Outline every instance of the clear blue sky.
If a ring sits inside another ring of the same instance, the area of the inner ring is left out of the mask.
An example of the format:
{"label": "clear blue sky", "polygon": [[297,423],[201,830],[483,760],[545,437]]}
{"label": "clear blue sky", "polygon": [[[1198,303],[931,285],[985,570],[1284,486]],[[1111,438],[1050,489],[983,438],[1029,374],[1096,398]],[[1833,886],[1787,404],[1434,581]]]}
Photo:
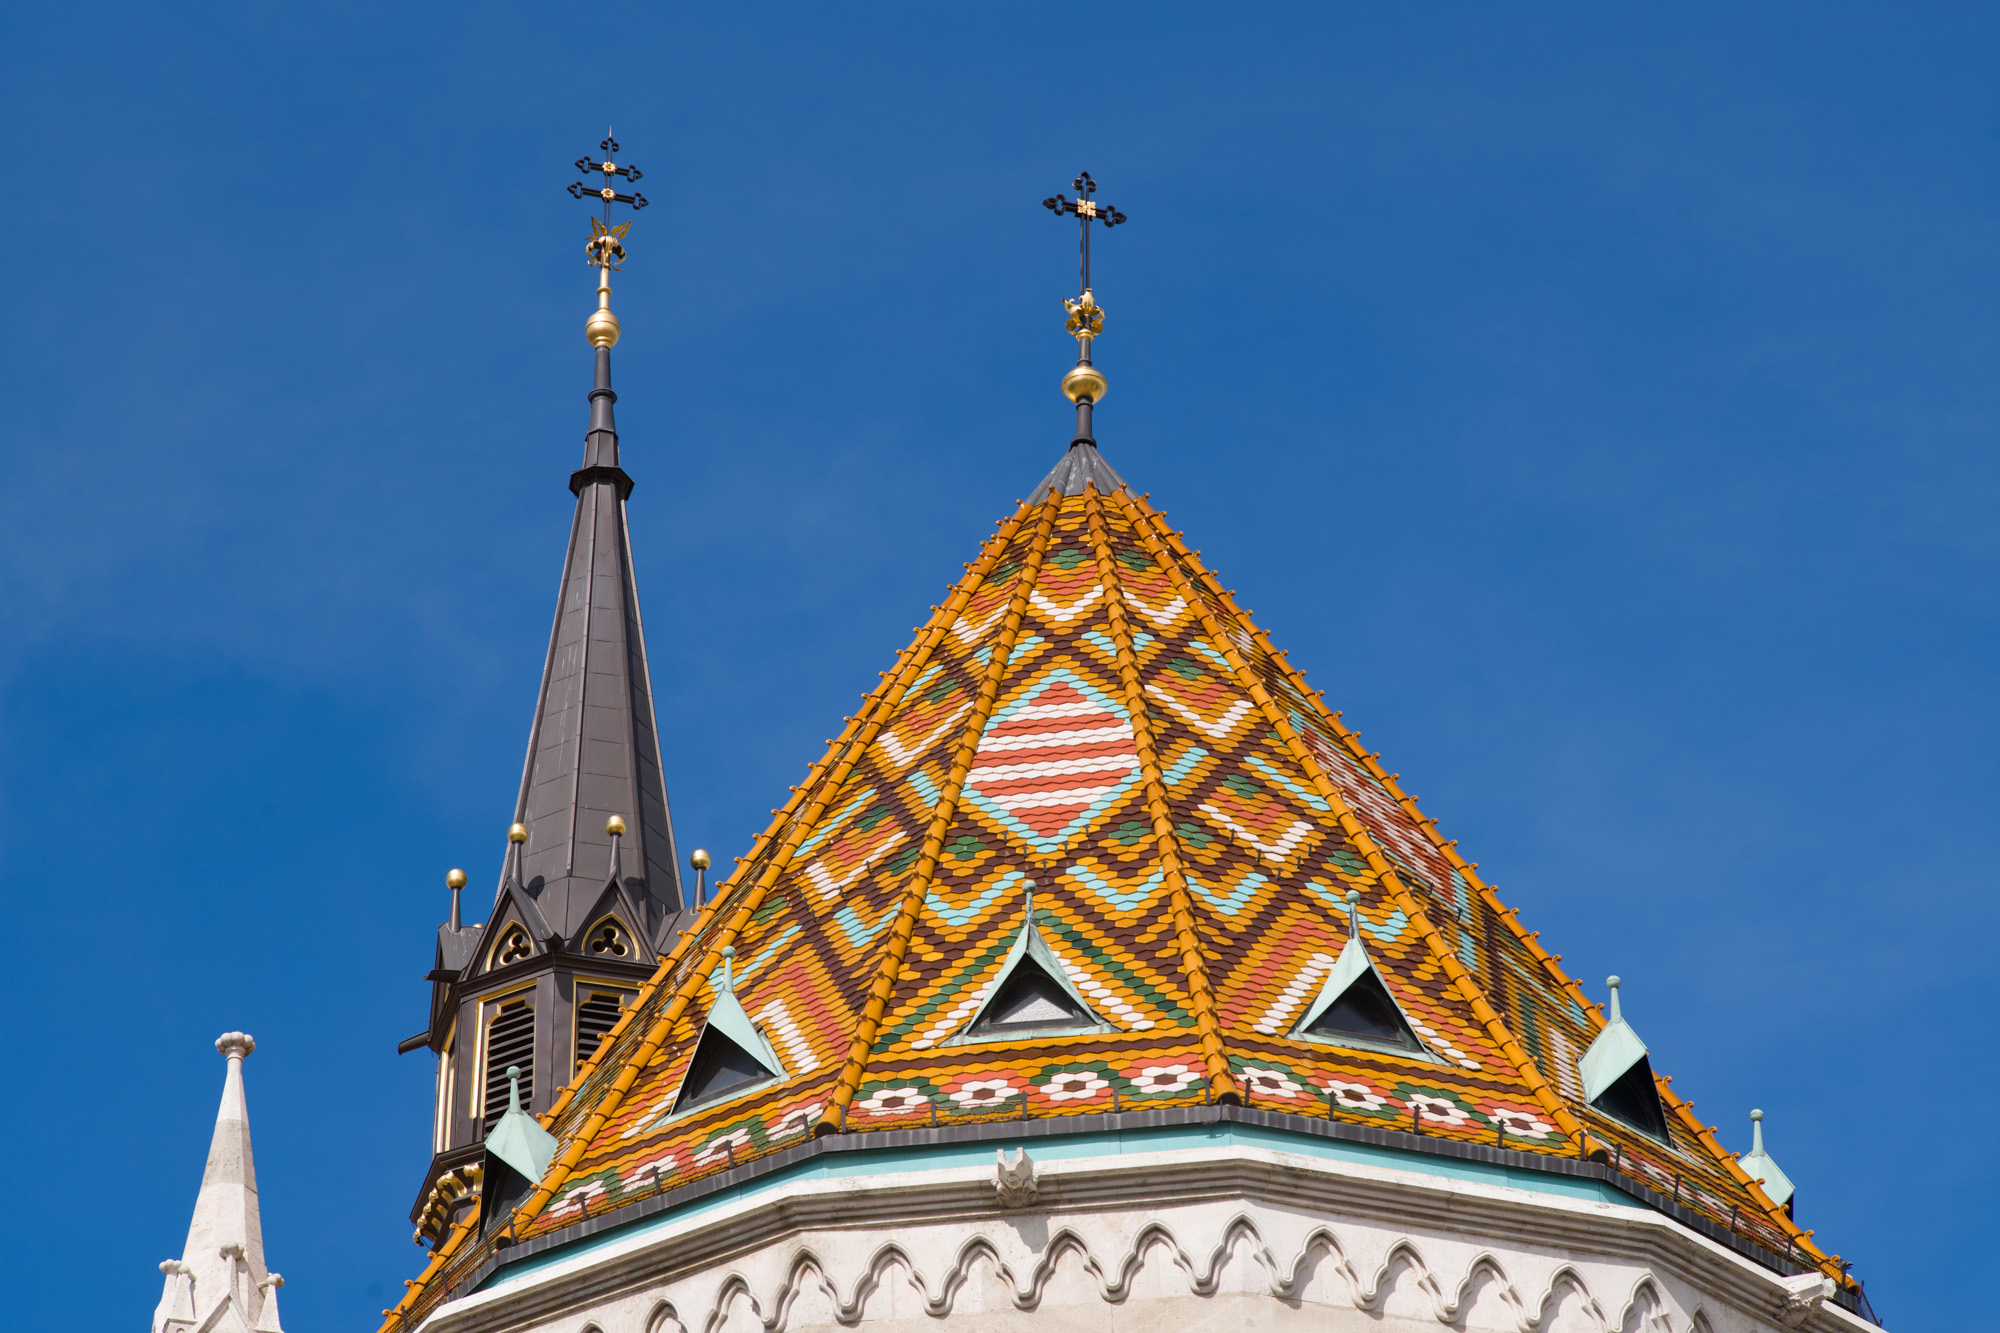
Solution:
{"label": "clear blue sky", "polygon": [[617,374],[637,561],[681,845],[736,856],[983,538],[1067,441],[1059,297],[1072,292],[1074,232],[1037,206],[1085,166],[1132,220],[1099,246],[1105,453],[1160,505],[1595,995],[1613,970],[1657,1064],[1739,1150],[1759,1105],[1808,1227],[1853,1260],[1892,1328],[1955,1327],[1995,1275],[1995,888],[2000,656],[2000,17],[1987,5],[1365,6],[910,6],[110,5],[11,5],[0,50],[0,265],[0,888],[17,930],[5,984],[8,1320],[23,1329],[127,1329],[145,1321],[185,1229],[223,1071],[210,1040],[240,1026],[262,1043],[247,1070],[269,1249],[292,1333],[368,1328],[422,1261],[405,1219],[428,1154],[430,1064],[393,1046],[420,1027],[446,868],[496,876],[553,606],[587,404],[589,279],[570,164],[614,123],[650,194],[618,292]]}

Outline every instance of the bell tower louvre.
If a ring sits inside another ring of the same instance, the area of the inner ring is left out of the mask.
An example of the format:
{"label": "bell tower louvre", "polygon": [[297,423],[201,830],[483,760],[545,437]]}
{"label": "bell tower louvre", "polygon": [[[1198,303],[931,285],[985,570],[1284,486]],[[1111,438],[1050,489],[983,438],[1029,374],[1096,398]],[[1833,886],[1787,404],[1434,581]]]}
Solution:
{"label": "bell tower louvre", "polygon": [[495,898],[483,922],[465,923],[460,910],[464,871],[450,871],[451,908],[436,940],[428,1027],[399,1044],[399,1053],[428,1048],[438,1059],[432,1159],[411,1213],[419,1241],[435,1242],[477,1197],[489,1134],[514,1100],[529,1115],[547,1109],[619,1018],[691,916],[680,886],[626,513],[634,482],[622,467],[610,362],[621,328],[610,306],[610,275],[623,265],[628,222],[610,224],[612,206],[645,208],[644,195],[614,188],[640,179],[639,169],[617,160],[619,144],[607,136],[597,158],[579,158],[578,170],[597,181],[571,185],[571,194],[602,206],[585,249],[597,274],[597,305],[584,330],[596,360],[583,459],[568,481],[576,505],[521,781]]}

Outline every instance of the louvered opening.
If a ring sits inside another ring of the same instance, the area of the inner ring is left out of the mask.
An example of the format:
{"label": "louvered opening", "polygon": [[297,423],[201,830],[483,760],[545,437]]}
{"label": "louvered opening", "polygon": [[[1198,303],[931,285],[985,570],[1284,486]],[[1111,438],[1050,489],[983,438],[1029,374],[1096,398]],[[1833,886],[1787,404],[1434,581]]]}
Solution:
{"label": "louvered opening", "polygon": [[1420,1049],[1420,1044],[1378,976],[1370,969],[1361,973],[1307,1028],[1308,1034],[1333,1040],[1357,1040],[1413,1051]]}
{"label": "louvered opening", "polygon": [[579,987],[575,1015],[576,1023],[575,1066],[579,1071],[597,1050],[600,1043],[618,1021],[628,1000],[628,993],[608,989]]}
{"label": "louvered opening", "polygon": [[506,1072],[511,1065],[521,1070],[520,1093],[524,1110],[533,1097],[535,1018],[532,1002],[525,996],[503,1002],[489,1017],[485,1043],[485,1063],[482,1093],[483,1124],[488,1131],[509,1106],[509,1085]]}

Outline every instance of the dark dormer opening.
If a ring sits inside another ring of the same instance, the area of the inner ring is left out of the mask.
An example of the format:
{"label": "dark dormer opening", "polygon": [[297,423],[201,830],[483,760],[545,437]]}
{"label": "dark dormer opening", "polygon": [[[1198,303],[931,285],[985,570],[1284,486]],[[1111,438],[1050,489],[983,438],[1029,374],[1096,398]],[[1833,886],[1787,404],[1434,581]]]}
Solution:
{"label": "dark dormer opening", "polygon": [[1597,1109],[1662,1142],[1670,1142],[1665,1113],[1648,1059],[1643,1055],[1590,1104]]}
{"label": "dark dormer opening", "polygon": [[603,1039],[617,1023],[628,1000],[628,992],[580,984],[577,989],[577,1002],[575,1008],[576,1037],[574,1051],[575,1068],[579,1070],[594,1055]]}
{"label": "dark dormer opening", "polygon": [[1031,956],[1024,956],[968,1031],[970,1036],[1077,1027],[1098,1021]]}
{"label": "dark dormer opening", "polygon": [[509,1106],[509,1090],[506,1072],[511,1065],[521,1069],[521,1098],[525,1108],[533,1097],[535,1016],[531,998],[520,996],[502,1002],[490,1011],[485,1035],[481,1109],[484,1127],[489,1130]]}
{"label": "dark dormer opening", "polygon": [[703,1033],[676,1102],[675,1111],[684,1111],[725,1097],[752,1084],[773,1078],[776,1072],[766,1068],[759,1058],[711,1024]]}
{"label": "dark dormer opening", "polygon": [[1306,1029],[1308,1034],[1337,1041],[1357,1040],[1414,1052],[1422,1050],[1422,1046],[1377,974],[1371,968],[1358,974],[1347,987]]}

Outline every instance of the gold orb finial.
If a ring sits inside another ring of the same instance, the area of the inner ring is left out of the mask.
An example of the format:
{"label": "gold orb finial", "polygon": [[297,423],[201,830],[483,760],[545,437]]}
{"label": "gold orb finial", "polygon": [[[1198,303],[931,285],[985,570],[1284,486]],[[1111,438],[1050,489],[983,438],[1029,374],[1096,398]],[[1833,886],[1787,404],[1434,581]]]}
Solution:
{"label": "gold orb finial", "polygon": [[525,843],[529,836],[529,830],[525,824],[516,822],[508,830],[508,839],[510,843],[517,844]]}
{"label": "gold orb finial", "polygon": [[1074,403],[1087,398],[1093,403],[1100,402],[1109,385],[1102,372],[1087,362],[1081,362],[1065,374],[1061,382],[1061,390],[1068,399]]}
{"label": "gold orb finial", "polygon": [[[586,324],[586,336],[590,346],[607,348],[615,346],[620,336],[620,325],[616,315],[606,306],[593,312]],[[608,288],[604,294],[608,300]]]}
{"label": "gold orb finial", "polygon": [[467,882],[467,875],[462,869],[454,868],[447,872],[446,881],[448,888],[455,890],[463,888]]}
{"label": "gold orb finial", "polygon": [[709,852],[703,849],[697,849],[690,855],[690,866],[698,870],[706,870],[712,864]]}
{"label": "gold orb finial", "polygon": [[606,833],[613,836],[622,836],[626,831],[626,825],[622,817],[614,814],[606,820]]}

